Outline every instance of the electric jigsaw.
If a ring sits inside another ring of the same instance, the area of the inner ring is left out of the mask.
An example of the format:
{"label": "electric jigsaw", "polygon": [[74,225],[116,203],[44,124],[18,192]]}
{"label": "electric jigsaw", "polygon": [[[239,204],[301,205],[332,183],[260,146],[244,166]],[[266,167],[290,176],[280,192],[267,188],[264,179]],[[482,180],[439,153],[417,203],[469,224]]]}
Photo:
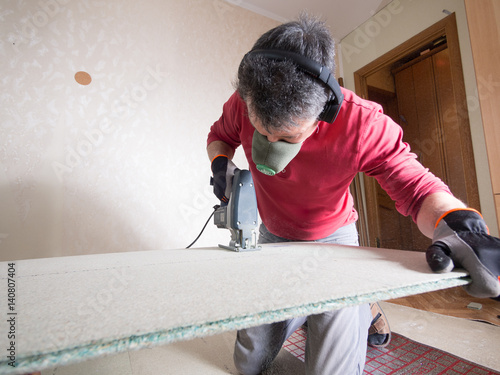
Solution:
{"label": "electric jigsaw", "polygon": [[231,239],[228,246],[218,244],[222,248],[237,251],[250,251],[259,250],[261,247],[257,245],[257,235],[258,215],[257,204],[252,176],[249,170],[244,170],[236,169],[232,181],[231,191],[228,203],[221,202],[221,206],[217,208],[214,214],[214,223],[219,228],[226,228],[230,230],[231,234]]}

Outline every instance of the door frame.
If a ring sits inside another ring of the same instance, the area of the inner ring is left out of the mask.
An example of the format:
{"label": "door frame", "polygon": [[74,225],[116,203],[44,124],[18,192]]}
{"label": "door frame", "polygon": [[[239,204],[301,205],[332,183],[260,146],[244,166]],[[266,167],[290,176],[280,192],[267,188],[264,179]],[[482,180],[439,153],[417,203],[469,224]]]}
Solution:
{"label": "door frame", "polygon": [[[466,182],[467,200],[466,205],[480,210],[479,197],[470,128],[464,79],[455,13],[451,14],[365,66],[354,73],[355,89],[356,94],[364,99],[368,99],[367,77],[391,65],[442,36],[446,36],[451,67],[451,72],[454,88],[454,98],[457,110],[460,136],[464,158],[463,159]],[[376,181],[363,175],[365,207],[358,207],[364,211],[367,222],[359,228],[365,228],[365,232],[361,236],[366,238],[364,246],[377,246],[378,222],[378,210],[375,191]]]}

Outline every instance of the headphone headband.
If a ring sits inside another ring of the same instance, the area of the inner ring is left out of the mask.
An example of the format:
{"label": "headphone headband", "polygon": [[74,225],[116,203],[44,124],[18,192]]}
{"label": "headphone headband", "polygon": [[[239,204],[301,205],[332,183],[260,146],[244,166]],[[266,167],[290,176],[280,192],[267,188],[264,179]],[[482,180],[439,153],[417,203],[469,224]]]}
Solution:
{"label": "headphone headband", "polygon": [[278,61],[288,60],[292,62],[302,71],[323,83],[333,93],[327,101],[318,119],[330,123],[334,122],[338,114],[344,98],[339,85],[334,76],[328,68],[300,54],[288,51],[269,49],[271,50],[261,49],[257,49],[249,52],[247,55],[260,55],[267,58]]}

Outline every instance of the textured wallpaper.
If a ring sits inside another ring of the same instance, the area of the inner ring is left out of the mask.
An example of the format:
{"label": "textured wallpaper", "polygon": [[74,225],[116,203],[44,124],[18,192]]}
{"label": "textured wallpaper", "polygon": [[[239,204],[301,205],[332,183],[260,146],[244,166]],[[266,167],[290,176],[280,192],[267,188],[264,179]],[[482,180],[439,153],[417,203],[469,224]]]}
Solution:
{"label": "textured wallpaper", "polygon": [[[0,6],[0,86],[0,260],[95,253],[185,247],[196,237],[217,202],[208,183],[211,169],[205,151],[206,134],[210,125],[220,116],[222,105],[232,91],[231,83],[241,58],[261,33],[276,25],[276,21],[254,14],[222,0],[73,1],[57,0],[26,1],[4,0]],[[229,241],[229,232],[209,225],[197,246],[212,246]],[[241,154],[237,160],[245,166]]]}

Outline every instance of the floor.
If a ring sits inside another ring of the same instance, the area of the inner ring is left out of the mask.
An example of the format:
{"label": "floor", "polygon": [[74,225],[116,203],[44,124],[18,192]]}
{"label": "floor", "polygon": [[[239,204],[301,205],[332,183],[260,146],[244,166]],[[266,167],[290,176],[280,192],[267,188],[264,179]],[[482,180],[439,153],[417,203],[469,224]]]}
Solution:
{"label": "floor", "polygon": [[392,330],[413,340],[442,350],[500,372],[500,358],[497,351],[500,346],[500,327],[482,322],[447,316],[386,302],[381,304],[383,309],[389,320]]}
{"label": "floor", "polygon": [[418,309],[456,317],[486,322],[500,326],[500,300],[474,298],[467,294],[464,289],[460,287],[456,287],[402,298],[392,300],[389,302]]}
{"label": "floor", "polygon": [[[414,340],[440,349],[495,370],[500,371],[500,358],[497,351],[500,346],[500,326],[482,322],[485,320],[498,319],[496,310],[500,302],[489,300],[482,300],[483,311],[468,309],[467,305],[470,298],[459,291],[449,289],[446,293],[421,295],[415,298],[401,299],[380,303],[388,318],[392,330]],[[185,374],[237,374],[232,359],[235,331],[165,346],[128,352],[78,364],[42,371],[42,375],[118,374],[122,375]],[[303,362],[286,350],[282,350],[272,369],[265,374],[285,374],[290,375],[303,373]],[[445,306],[456,306],[450,309],[463,314],[463,310],[474,319],[481,315],[480,321],[470,320],[470,317],[452,317],[434,312],[420,310],[413,307],[419,304],[443,312]]]}

